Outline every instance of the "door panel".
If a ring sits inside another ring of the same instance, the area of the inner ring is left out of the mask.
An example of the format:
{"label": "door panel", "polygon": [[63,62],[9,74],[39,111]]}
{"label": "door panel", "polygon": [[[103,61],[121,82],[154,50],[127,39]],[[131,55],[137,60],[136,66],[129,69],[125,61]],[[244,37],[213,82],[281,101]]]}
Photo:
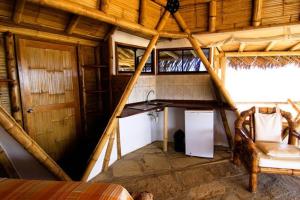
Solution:
{"label": "door panel", "polygon": [[20,78],[24,120],[24,127],[30,136],[55,160],[59,160],[73,148],[80,131],[80,118],[77,69],[76,56],[76,51],[75,47],[71,46],[31,40],[27,39],[18,39],[18,46],[19,74]]}

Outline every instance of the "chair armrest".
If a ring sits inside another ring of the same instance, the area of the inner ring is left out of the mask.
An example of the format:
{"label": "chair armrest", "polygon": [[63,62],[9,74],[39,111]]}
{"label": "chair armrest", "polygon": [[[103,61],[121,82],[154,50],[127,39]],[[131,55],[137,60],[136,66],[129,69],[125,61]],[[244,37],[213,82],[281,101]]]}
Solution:
{"label": "chair armrest", "polygon": [[293,136],[298,138],[299,139],[300,139],[300,135],[297,131],[293,130],[291,133],[292,136],[293,134]]}
{"label": "chair armrest", "polygon": [[254,142],[243,130],[239,129],[238,128],[236,134],[239,134],[241,136],[242,140],[242,141],[249,151],[257,155],[258,153],[257,147],[256,146]]}

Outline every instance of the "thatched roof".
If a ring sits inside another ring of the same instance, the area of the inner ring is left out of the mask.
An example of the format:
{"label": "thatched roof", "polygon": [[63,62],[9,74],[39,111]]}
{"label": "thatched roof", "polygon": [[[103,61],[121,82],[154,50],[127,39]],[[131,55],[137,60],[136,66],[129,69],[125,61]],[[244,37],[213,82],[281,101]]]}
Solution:
{"label": "thatched roof", "polygon": [[228,66],[229,66],[236,69],[241,69],[260,68],[264,68],[262,69],[271,68],[285,67],[287,64],[299,64],[300,62],[300,56],[258,56],[256,57],[228,57]]}

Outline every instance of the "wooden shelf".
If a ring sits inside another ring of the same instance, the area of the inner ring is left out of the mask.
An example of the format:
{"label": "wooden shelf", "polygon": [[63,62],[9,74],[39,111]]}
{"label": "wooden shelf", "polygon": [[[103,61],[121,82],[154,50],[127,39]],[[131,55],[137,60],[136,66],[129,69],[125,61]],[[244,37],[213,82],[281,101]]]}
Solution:
{"label": "wooden shelf", "polygon": [[83,68],[103,68],[108,69],[108,66],[106,65],[83,65]]}
{"label": "wooden shelf", "polygon": [[106,93],[109,91],[105,90],[85,90],[85,93],[91,94],[98,93]]}

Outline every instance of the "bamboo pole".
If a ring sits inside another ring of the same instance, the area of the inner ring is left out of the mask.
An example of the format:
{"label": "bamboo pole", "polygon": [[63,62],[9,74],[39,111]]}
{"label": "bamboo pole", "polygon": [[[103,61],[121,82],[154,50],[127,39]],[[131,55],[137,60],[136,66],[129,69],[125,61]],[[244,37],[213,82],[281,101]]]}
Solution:
{"label": "bamboo pole", "polygon": [[99,142],[96,147],[91,157],[90,161],[84,174],[82,178],[82,181],[87,181],[89,175],[97,161],[102,151],[105,144],[108,139],[114,128],[115,120],[116,122],[117,118],[122,112],[131,92],[141,73],[145,64],[151,53],[159,37],[159,33],[165,25],[170,15],[169,11],[165,11],[165,12],[157,26],[156,30],[157,30],[158,34],[153,37],[149,43],[141,60],[137,67],[135,72],[128,83],[123,94],[122,95],[119,102],[114,111],[110,119],[104,132],[101,137]]}
{"label": "bamboo pole", "polygon": [[101,0],[101,11],[104,11],[102,12],[107,13],[108,12],[110,0]]}
{"label": "bamboo pole", "polygon": [[211,0],[209,3],[209,32],[215,32],[216,30],[216,22],[217,8],[217,4],[216,0]]}
{"label": "bamboo pole", "polygon": [[276,45],[277,41],[271,41],[267,46],[264,51],[267,51],[265,52],[269,51]]}
{"label": "bamboo pole", "polygon": [[9,32],[5,34],[5,45],[7,65],[7,73],[8,79],[12,80],[13,82],[9,84],[9,87],[11,106],[12,115],[17,122],[20,126],[23,126],[23,122],[20,96],[20,92],[18,80],[17,69],[15,55],[14,46],[14,41],[13,34]]}
{"label": "bamboo pole", "polygon": [[163,151],[166,152],[167,152],[168,144],[168,107],[165,107],[164,110],[164,129],[163,134],[164,132],[163,136],[164,134],[163,141]]}
{"label": "bamboo pole", "polygon": [[17,0],[15,4],[15,9],[13,15],[13,19],[14,23],[18,24],[20,23],[22,19],[22,15],[24,10],[26,0]]}
{"label": "bamboo pole", "polygon": [[243,52],[246,46],[246,43],[242,42],[241,41],[239,48],[238,52],[239,50],[239,52]]}
{"label": "bamboo pole", "polygon": [[78,15],[73,15],[69,23],[68,24],[68,25],[65,30],[66,33],[68,34],[72,34],[78,24],[80,20],[80,16]]}
{"label": "bamboo pole", "polygon": [[252,25],[256,27],[261,25],[262,14],[262,10],[263,0],[254,0],[253,12]]}
{"label": "bamboo pole", "polygon": [[266,51],[263,51],[259,52],[225,52],[225,56],[228,57],[248,57],[265,56],[298,56],[300,55],[300,51],[270,51],[264,52]]}
{"label": "bamboo pole", "polygon": [[140,0],[139,3],[140,1],[139,12],[139,24],[143,25],[144,27],[145,23],[146,15],[146,10],[148,2],[147,1],[149,0]]}
{"label": "bamboo pole", "polygon": [[294,51],[299,49],[300,47],[300,42],[292,46],[289,50],[290,51]]}
{"label": "bamboo pole", "polygon": [[16,141],[22,145],[25,150],[26,150],[31,154],[44,166],[51,172],[59,178],[60,180],[71,181],[71,179],[60,167],[35,141],[31,138],[15,120],[6,112],[4,108],[0,105],[0,123],[1,125]]}
{"label": "bamboo pole", "polygon": [[116,130],[117,144],[117,155],[118,159],[121,159],[122,155],[121,150],[121,145],[120,134],[119,119],[117,119],[116,126]]}
{"label": "bamboo pole", "polygon": [[225,58],[224,53],[221,53],[219,56],[220,61],[221,73],[221,80],[224,85],[225,85],[226,77],[226,66],[227,68],[226,63],[226,56]]}
{"label": "bamboo pole", "polygon": [[[43,6],[45,6],[61,10],[90,18],[103,22],[114,25],[118,26],[125,29],[126,30],[128,30],[148,35],[156,36],[158,33],[158,31],[150,28],[145,27],[139,24],[132,22],[129,21],[123,18],[116,17],[112,15],[109,15],[99,10],[73,2],[69,0],[60,1],[54,0],[28,0],[28,2],[30,2]],[[176,38],[186,38],[187,36],[186,34],[182,33],[173,33],[165,32],[161,34],[160,33],[161,37],[167,37],[172,38],[173,36]]]}
{"label": "bamboo pole", "polygon": [[107,170],[109,166],[110,159],[112,151],[115,138],[116,134],[116,129],[114,132],[110,134],[110,138],[109,138],[107,147],[105,155],[103,162],[102,168],[102,172],[107,171]]}
{"label": "bamboo pole", "polygon": [[195,51],[203,63],[207,71],[211,77],[213,81],[216,85],[217,89],[219,89],[221,93],[224,97],[225,99],[231,107],[235,112],[238,117],[239,115],[239,113],[237,109],[236,110],[236,106],[229,93],[222,82],[219,78],[215,71],[212,69],[211,65],[207,59],[203,51],[202,50],[198,40],[193,37],[190,30],[187,26],[180,14],[181,13],[177,12],[174,15],[174,16],[177,22],[181,28],[185,32],[189,35],[188,39],[190,42]]}
{"label": "bamboo pole", "polygon": [[24,28],[10,24],[1,24],[0,22],[0,32],[10,32],[14,34],[16,34],[38,38],[48,40],[52,40],[62,42],[64,43],[79,44],[90,46],[98,46],[99,44],[99,42],[83,39],[74,37],[51,33],[35,30]]}

